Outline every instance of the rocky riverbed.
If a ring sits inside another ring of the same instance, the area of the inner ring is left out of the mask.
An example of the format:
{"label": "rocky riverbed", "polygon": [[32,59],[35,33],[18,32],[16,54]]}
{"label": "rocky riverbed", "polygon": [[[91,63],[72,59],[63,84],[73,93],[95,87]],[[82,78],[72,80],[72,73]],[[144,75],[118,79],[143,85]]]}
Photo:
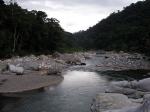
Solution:
{"label": "rocky riverbed", "polygon": [[[150,82],[150,78],[143,78],[145,79],[137,80],[133,80],[129,79],[122,81],[112,81],[109,83],[107,85],[104,91],[106,92],[99,93],[94,100],[91,106],[91,111],[94,112],[149,112],[150,110],[150,87],[149,89]],[[104,62],[95,66],[102,68],[106,67],[105,68],[105,69],[113,71],[128,70],[133,70],[140,69],[149,70],[150,66],[149,64],[148,57],[145,56],[137,53],[133,54],[122,53],[116,54],[113,53],[106,57],[105,56],[106,60],[102,61]],[[106,68],[109,67],[108,69]],[[98,71],[100,70],[99,68]]]}
{"label": "rocky riverbed", "polygon": [[[64,71],[69,67],[75,65],[85,65],[85,58],[91,56],[91,53],[83,53],[65,54],[61,54],[57,52],[52,55],[45,55],[35,56],[33,55],[22,57],[17,56],[10,59],[2,60],[0,62],[0,93],[14,93],[32,90],[51,85],[56,83],[50,83],[53,82],[60,82],[62,79],[59,77],[63,71]],[[19,83],[19,86],[15,86],[18,85]]]}
{"label": "rocky riverbed", "polygon": [[[37,84],[40,88],[43,87],[53,85],[51,82],[56,82],[55,84],[61,81],[62,73],[69,70],[82,71],[92,72],[105,74],[104,72],[108,73],[110,71],[111,74],[106,75],[110,75],[114,72],[118,71],[118,72],[127,70],[144,70],[149,71],[150,66],[149,57],[136,53],[130,53],[118,52],[120,53],[112,52],[99,52],[91,51],[91,52],[67,54],[68,53],[62,54],[57,52],[51,55],[45,55],[35,56],[33,55],[22,57],[17,56],[10,59],[2,60],[0,62],[0,73],[1,71],[0,80],[0,90],[2,94],[4,90],[6,93],[10,93],[16,89],[15,93],[22,91],[26,91],[33,89],[38,89]],[[99,93],[93,102],[91,108],[92,112],[129,112],[128,109],[134,108],[132,112],[140,108],[147,102],[149,98],[147,94],[148,94],[149,90],[148,86],[144,86],[149,84],[150,80],[146,78],[146,79],[138,81],[133,80],[129,79],[120,82],[116,81],[107,83],[103,88],[103,92]],[[18,84],[17,80],[21,81],[21,84],[16,88],[11,84]],[[27,87],[21,88],[26,83],[28,83],[30,89]],[[119,106],[117,102],[121,102]],[[8,88],[5,90],[5,86]],[[147,76],[149,74],[146,72]],[[129,107],[125,108],[122,107]],[[127,105],[130,104],[130,106]],[[143,111],[138,111],[141,112]]]}

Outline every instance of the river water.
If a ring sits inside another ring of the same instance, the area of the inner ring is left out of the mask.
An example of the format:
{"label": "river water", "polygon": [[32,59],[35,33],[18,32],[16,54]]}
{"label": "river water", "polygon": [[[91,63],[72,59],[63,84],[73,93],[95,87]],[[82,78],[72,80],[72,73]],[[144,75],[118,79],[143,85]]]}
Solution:
{"label": "river water", "polygon": [[4,105],[4,107],[0,112],[90,112],[90,106],[94,97],[100,92],[104,92],[105,85],[112,81],[121,80],[126,80],[141,79],[150,76],[146,75],[147,71],[119,71],[120,72],[115,71],[95,72],[90,72],[81,70],[77,70],[75,69],[73,70],[69,70],[64,73],[64,80],[57,86],[53,87],[49,87],[44,91],[29,95],[26,97],[19,99],[13,99],[5,100],[6,103],[7,101],[7,105]]}

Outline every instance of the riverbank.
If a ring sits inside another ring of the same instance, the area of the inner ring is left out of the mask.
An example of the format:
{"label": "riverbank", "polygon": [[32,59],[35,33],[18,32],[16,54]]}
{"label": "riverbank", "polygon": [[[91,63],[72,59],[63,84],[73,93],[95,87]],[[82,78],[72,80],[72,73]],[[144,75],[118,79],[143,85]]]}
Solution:
{"label": "riverbank", "polygon": [[[7,99],[5,102],[1,101],[4,105],[4,107],[2,110],[5,112],[10,112],[10,111],[4,111],[6,109],[11,105],[15,105],[9,109],[11,112],[33,112],[41,111],[50,112],[48,111],[57,112],[61,111],[64,112],[68,111],[77,112],[75,111],[82,112],[90,112],[90,105],[92,102],[92,100],[97,93],[102,92],[105,94],[107,87],[110,87],[109,84],[111,85],[110,81],[119,82],[116,80],[120,80],[121,77],[123,81],[124,80],[129,80],[128,74],[132,75],[133,79],[137,77],[136,72],[143,74],[139,79],[139,80],[145,77],[149,77],[148,74],[149,71],[148,68],[149,65],[148,58],[143,55],[139,54],[133,54],[121,52],[120,53],[112,52],[108,52],[102,51],[104,52],[91,52],[67,54],[54,53],[53,55],[48,55],[34,56],[34,55],[23,57],[13,57],[13,58],[1,61],[0,66],[1,64],[1,76],[6,80],[1,80],[2,84],[1,87],[10,82],[4,78],[5,77],[15,77],[13,84],[17,84],[20,83],[20,85],[15,86],[9,85],[8,89],[2,88],[8,91],[9,88],[17,89],[16,86],[20,90],[25,89],[29,89],[25,92],[21,92],[22,94],[34,89],[30,87],[38,86],[47,83],[42,87],[49,86],[43,91],[36,91],[36,93],[27,94],[24,98],[23,94],[21,98],[17,103],[7,103]],[[26,78],[25,83],[19,79],[20,82],[16,82],[16,77],[22,77],[23,81]],[[143,68],[143,72],[137,72],[139,68]],[[29,86],[22,88],[22,84],[27,84]],[[52,82],[56,82],[57,87],[53,86]],[[129,96],[121,96],[119,97],[124,97],[125,100]],[[105,98],[113,96],[115,95],[108,96],[107,93]],[[97,101],[99,101],[98,98],[100,97],[96,97]],[[132,73],[129,69],[133,69]],[[130,65],[129,62],[133,62]],[[53,77],[55,79],[50,79]]]}
{"label": "riverbank", "polygon": [[89,56],[93,53],[81,53],[65,54],[61,54],[57,52],[52,55],[46,55],[34,56],[34,55],[22,57],[17,56],[10,59],[2,60],[0,62],[0,94],[2,94],[7,93],[5,94],[12,93],[17,93],[29,91],[37,89],[39,89],[59,83],[63,80],[62,72],[66,70],[69,67],[75,65],[86,65],[85,60],[86,57],[91,57]]}
{"label": "riverbank", "polygon": [[[7,84],[7,88],[14,88],[14,90],[8,91],[9,94],[12,91],[17,92],[30,90],[43,87],[50,85],[53,80],[53,77],[55,77],[55,82],[59,82],[61,81],[58,76],[59,74],[60,76],[63,71],[65,71],[69,69],[71,70],[72,65],[74,70],[75,69],[79,70],[96,71],[107,71],[111,70],[112,71],[133,70],[141,69],[145,70],[149,70],[150,66],[150,64],[148,61],[149,58],[141,54],[136,53],[132,54],[122,52],[118,53],[114,52],[104,52],[106,51],[100,52],[96,52],[92,51],[94,52],[84,52],[86,53],[81,52],[70,54],[62,54],[57,52],[51,55],[45,55],[35,56],[33,55],[22,57],[17,56],[10,59],[2,60],[0,62],[0,93],[3,93],[4,90],[6,94],[8,92],[4,88]],[[23,84],[27,84],[26,80],[32,80],[29,82],[31,82],[36,79],[36,76],[40,78],[36,81],[38,82],[43,79],[49,79],[49,84],[44,85],[44,83],[41,83],[38,87],[32,86],[36,84],[30,83],[31,87],[30,89],[25,89],[23,85],[21,87],[21,81]],[[17,88],[17,86],[11,84],[20,84],[20,91]],[[87,66],[82,66],[85,65]]]}
{"label": "riverbank", "polygon": [[[108,52],[102,51],[104,52],[91,52],[67,54],[54,53],[53,55],[48,55],[34,56],[34,55],[22,57],[14,57],[10,59],[0,61],[1,79],[1,83],[0,88],[3,88],[1,92],[1,93],[5,92],[6,93],[19,93],[24,91],[25,92],[39,88],[40,89],[44,87],[50,86],[54,86],[52,85],[60,83],[60,92],[57,93],[60,98],[60,102],[61,102],[61,98],[64,97],[69,101],[70,97],[69,96],[75,93],[71,93],[73,89],[76,94],[76,92],[80,86],[81,93],[79,93],[80,99],[83,97],[83,101],[86,97],[86,93],[87,94],[91,93],[85,89],[87,88],[92,91],[90,99],[89,98],[87,103],[85,104],[90,104],[95,94],[99,92],[98,88],[103,89],[101,88],[105,89],[103,83],[111,81],[111,75],[116,74],[116,70],[120,75],[121,78],[122,76],[121,75],[128,75],[128,73],[124,72],[125,71],[131,70],[136,71],[140,69],[146,70],[146,72],[141,74],[146,74],[149,70],[150,65],[147,57],[141,54],[133,53],[135,54],[126,53],[122,52],[118,53],[114,52]],[[80,71],[78,72],[71,72],[67,75],[66,79],[63,80],[63,74],[67,71]],[[66,91],[70,92],[68,98],[65,97],[67,93]],[[92,89],[94,84],[95,85],[97,85],[93,91]],[[83,91],[87,91],[85,94],[81,95]],[[118,71],[123,71],[123,73],[125,74],[122,74]],[[54,93],[51,97],[55,97]],[[133,73],[133,78],[135,74],[137,73]],[[21,84],[16,86],[15,85],[15,84]],[[57,96],[55,100],[56,102],[57,100]],[[114,78],[113,81],[117,79]],[[65,90],[62,88],[64,86]],[[70,87],[69,89],[68,91],[68,87]],[[102,90],[103,92],[106,90]],[[37,109],[41,110],[40,108]],[[91,85],[92,82],[93,85]],[[97,86],[100,85],[100,87]],[[107,87],[109,87],[108,84]],[[45,94],[45,92],[42,93]],[[41,98],[43,98],[42,95]],[[87,77],[90,76],[89,78]],[[95,78],[93,77],[96,76]],[[8,78],[9,80],[6,79]],[[62,85],[61,83],[62,80]],[[78,93],[77,96],[78,98]]]}
{"label": "riverbank", "polygon": [[[101,68],[108,75],[120,74],[118,77],[123,77],[124,75],[129,76],[128,78],[123,80],[123,81],[110,81],[106,86],[106,87],[103,92],[101,92],[95,97],[93,102],[91,106],[91,111],[94,112],[141,112],[146,111],[144,112],[149,112],[150,104],[149,105],[150,97],[150,93],[149,95],[150,89],[149,87],[150,83],[150,77],[148,72],[150,68],[150,66],[149,57],[147,57],[141,54],[133,53],[135,54],[124,53],[120,52],[122,53],[115,53],[108,55],[109,56],[105,55],[104,56],[100,55],[100,57],[105,57],[102,59],[106,58],[103,62],[102,64],[96,65],[97,67],[94,69],[97,71],[101,71]],[[141,70],[146,72],[145,73],[146,78],[137,78],[140,77],[142,76],[138,76],[141,71]],[[130,78],[129,71],[134,71],[138,72],[131,75],[134,75],[131,77],[136,77],[136,79],[132,78]],[[121,76],[121,72],[125,73]],[[98,66],[100,69],[97,69]]]}

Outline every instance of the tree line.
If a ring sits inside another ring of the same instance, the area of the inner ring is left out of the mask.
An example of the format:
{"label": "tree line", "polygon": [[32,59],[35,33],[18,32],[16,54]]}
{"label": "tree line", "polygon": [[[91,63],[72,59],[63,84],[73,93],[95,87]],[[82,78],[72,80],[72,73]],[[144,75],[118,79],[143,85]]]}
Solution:
{"label": "tree line", "polygon": [[43,53],[41,54],[51,53],[57,51],[61,51],[68,48],[72,47],[71,41],[69,38],[73,35],[69,33],[64,31],[61,27],[58,20],[54,18],[48,18],[46,13],[41,11],[37,11],[35,10],[29,11],[26,9],[21,8],[17,3],[14,3],[10,1],[10,3],[6,5],[3,0],[0,0],[0,49],[1,49],[0,53],[0,57],[9,57],[15,55],[23,55],[32,54],[38,54]]}
{"label": "tree line", "polygon": [[9,57],[15,55],[39,54],[45,54],[52,53],[56,51],[63,52],[67,51],[88,50],[92,49],[97,50],[101,49],[103,50],[130,51],[139,52],[143,53],[150,54],[150,0],[140,1],[136,3],[132,3],[130,6],[126,7],[121,11],[115,12],[111,14],[106,18],[101,21],[92,27],[85,31],[81,31],[73,34],[68,32],[64,31],[60,25],[58,20],[54,18],[48,18],[46,13],[41,11],[37,11],[35,10],[29,11],[20,7],[17,3],[10,2],[9,4],[5,4],[3,0],[0,0],[0,49],[1,49],[0,53],[0,57]]}
{"label": "tree line", "polygon": [[96,49],[111,50],[122,51],[120,50],[127,51],[140,52],[148,54],[150,54],[150,0],[146,0],[144,1],[140,1],[136,3],[132,3],[130,6],[126,7],[121,11],[115,12],[111,14],[105,19],[104,19],[94,26],[85,31],[81,31],[77,33],[74,34],[74,37],[79,46],[80,46],[86,49]]}

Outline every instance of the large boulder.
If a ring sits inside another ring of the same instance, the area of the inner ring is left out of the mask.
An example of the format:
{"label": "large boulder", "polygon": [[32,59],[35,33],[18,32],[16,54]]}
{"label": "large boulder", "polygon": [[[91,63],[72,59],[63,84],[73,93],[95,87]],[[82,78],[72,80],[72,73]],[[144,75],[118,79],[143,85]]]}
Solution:
{"label": "large boulder", "polygon": [[38,62],[39,61],[26,61],[22,64],[25,70],[38,71],[39,71],[39,66],[40,66]]}
{"label": "large boulder", "polygon": [[95,98],[93,103],[91,107],[92,112],[113,112],[110,110],[113,110],[125,108],[129,108],[139,106],[139,104],[137,103],[132,102],[129,98],[128,100],[128,97],[122,94],[114,93],[101,93],[99,94],[98,94],[96,98]]}
{"label": "large boulder", "polygon": [[146,78],[146,79],[141,80],[137,82],[137,86],[136,87],[143,90],[143,91],[147,91],[150,92],[150,78]]}
{"label": "large boulder", "polygon": [[123,81],[113,82],[109,85],[113,86],[112,85],[117,87],[128,88],[138,90],[140,90],[144,92],[150,92],[150,85],[149,87],[150,83],[150,78],[146,78],[138,81]]}
{"label": "large boulder", "polygon": [[61,69],[55,68],[49,68],[48,73],[47,71],[48,75],[60,75],[61,73]]}
{"label": "large boulder", "polygon": [[22,67],[17,66],[10,64],[7,65],[9,71],[13,73],[16,73],[18,75],[22,75],[24,72],[24,68]]}
{"label": "large boulder", "polygon": [[59,64],[55,63],[55,64],[51,66],[48,70],[48,75],[60,75],[63,70],[63,69],[66,67]]}
{"label": "large boulder", "polygon": [[150,112],[150,95],[148,94],[149,95],[145,95],[144,98],[143,103],[138,105],[126,107],[124,107],[120,109],[115,109],[104,111],[105,112]]}
{"label": "large boulder", "polygon": [[6,70],[7,66],[7,64],[1,63],[0,64],[0,73]]}
{"label": "large boulder", "polygon": [[118,86],[111,85],[105,89],[105,92],[108,93],[118,93],[126,95],[129,97],[134,98],[140,98],[144,96],[146,94],[143,92],[135,89],[122,87]]}

